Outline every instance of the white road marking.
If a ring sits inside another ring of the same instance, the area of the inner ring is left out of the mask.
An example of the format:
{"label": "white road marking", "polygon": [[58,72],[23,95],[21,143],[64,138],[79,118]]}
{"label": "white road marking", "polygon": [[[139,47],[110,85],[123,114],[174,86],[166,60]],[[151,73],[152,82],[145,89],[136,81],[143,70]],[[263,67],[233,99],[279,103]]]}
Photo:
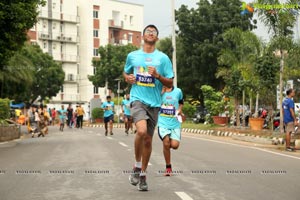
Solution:
{"label": "white road marking", "polygon": [[96,134],[97,136],[101,136],[101,134]]}
{"label": "white road marking", "polygon": [[108,136],[107,138],[111,140],[113,140],[113,138]]}
{"label": "white road marking", "polygon": [[294,158],[295,159],[300,160],[300,157],[293,156],[285,154],[272,151],[256,147],[251,147],[238,144],[236,144],[225,142],[219,141],[203,138],[199,138],[191,136],[185,136],[185,137],[201,140],[213,142],[217,143],[230,145],[244,148],[253,149],[265,152],[272,154],[286,157],[290,158]]}
{"label": "white road marking", "polygon": [[153,166],[152,165],[149,161],[148,164],[149,166]]}
{"label": "white road marking", "polygon": [[175,194],[179,196],[182,200],[193,200],[191,197],[184,192],[175,192]]}
{"label": "white road marking", "polygon": [[119,142],[119,144],[125,147],[127,147],[129,146],[123,143],[124,142]]}

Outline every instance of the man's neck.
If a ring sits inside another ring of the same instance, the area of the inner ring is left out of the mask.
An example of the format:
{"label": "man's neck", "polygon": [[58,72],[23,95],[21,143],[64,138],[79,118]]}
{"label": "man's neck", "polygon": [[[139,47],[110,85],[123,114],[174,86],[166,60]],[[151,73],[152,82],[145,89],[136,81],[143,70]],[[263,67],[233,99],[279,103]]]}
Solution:
{"label": "man's neck", "polygon": [[155,51],[155,45],[153,45],[145,43],[143,46],[143,51],[146,53],[151,53]]}

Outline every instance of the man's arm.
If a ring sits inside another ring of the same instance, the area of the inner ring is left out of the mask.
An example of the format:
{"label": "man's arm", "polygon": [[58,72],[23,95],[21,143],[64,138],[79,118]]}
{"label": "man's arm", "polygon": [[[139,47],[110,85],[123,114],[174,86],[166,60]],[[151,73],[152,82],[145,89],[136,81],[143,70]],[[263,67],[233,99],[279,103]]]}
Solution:
{"label": "man's arm", "polygon": [[133,75],[135,74],[128,74],[124,72],[123,71],[123,76],[125,80],[125,82],[132,84],[135,84],[136,80],[135,76]]}

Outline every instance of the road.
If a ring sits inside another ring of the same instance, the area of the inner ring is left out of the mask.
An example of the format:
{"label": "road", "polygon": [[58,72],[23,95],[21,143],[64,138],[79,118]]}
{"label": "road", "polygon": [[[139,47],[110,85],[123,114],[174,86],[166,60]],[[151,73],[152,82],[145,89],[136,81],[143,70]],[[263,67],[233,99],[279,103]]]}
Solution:
{"label": "road", "polygon": [[280,200],[284,199],[295,200],[300,200],[300,152],[293,153],[270,150],[220,140],[216,140],[193,134],[183,134],[180,148],[172,153],[174,176],[165,178],[162,173],[165,165],[162,153],[162,144],[156,134],[154,137],[153,150],[148,169],[147,181],[149,186],[149,192],[141,192],[128,183],[128,176],[134,162],[134,154],[133,147],[134,135],[126,136],[123,129],[114,129],[114,136],[104,137],[104,128],[95,128],[85,127],[81,129],[67,129],[63,132],[59,132],[57,127],[50,127],[50,134],[43,138],[26,138],[0,144],[0,200],[47,200],[76,199],[92,200],[97,199],[138,200],[142,199],[185,200],[197,199],[202,200]]}

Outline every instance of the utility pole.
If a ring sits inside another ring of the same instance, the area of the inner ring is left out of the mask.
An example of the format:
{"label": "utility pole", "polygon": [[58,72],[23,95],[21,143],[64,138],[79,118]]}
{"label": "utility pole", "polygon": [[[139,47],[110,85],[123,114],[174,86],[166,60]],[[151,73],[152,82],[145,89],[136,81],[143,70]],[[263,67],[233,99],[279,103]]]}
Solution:
{"label": "utility pole", "polygon": [[176,43],[175,26],[175,0],[171,0],[171,5],[172,21],[172,61],[174,74],[174,78],[173,83],[176,88],[177,86],[177,68],[176,61],[177,63],[176,58]]}

